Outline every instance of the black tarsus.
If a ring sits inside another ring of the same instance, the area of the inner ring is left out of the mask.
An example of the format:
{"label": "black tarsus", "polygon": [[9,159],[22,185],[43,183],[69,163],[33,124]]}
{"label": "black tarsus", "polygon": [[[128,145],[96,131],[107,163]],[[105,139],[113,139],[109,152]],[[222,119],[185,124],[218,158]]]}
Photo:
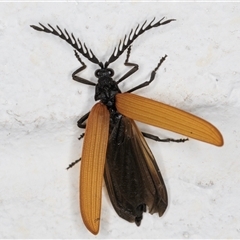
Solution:
{"label": "black tarsus", "polygon": [[82,133],[78,139],[79,140],[81,140],[85,135],[85,133]]}
{"label": "black tarsus", "polygon": [[144,27],[147,21],[144,22],[140,28],[138,24],[135,30],[131,29],[131,30],[128,36],[128,38],[126,34],[123,41],[120,40],[118,47],[114,49],[113,53],[112,54],[107,62],[109,64],[115,61],[132,43],[136,38],[146,31],[151,29],[152,28],[169,23],[172,21],[175,21],[175,19],[165,20],[167,21],[162,22],[163,18],[158,21],[154,24],[152,25],[153,21],[154,23],[155,17],[144,29]]}
{"label": "black tarsus", "polygon": [[76,160],[70,164],[69,165],[66,169],[67,170],[71,168],[76,164],[81,161],[81,158],[80,158]]}
{"label": "black tarsus", "polygon": [[42,31],[44,32],[53,34],[61,38],[67,42],[74,48],[90,61],[96,64],[100,64],[99,60],[97,58],[89,48],[89,51],[85,44],[86,43],[82,44],[78,37],[76,41],[74,36],[71,32],[71,37],[65,28],[63,33],[59,26],[57,26],[55,27],[59,30],[58,31],[49,24],[48,25],[49,28],[45,27],[43,24],[39,23],[39,24],[41,27],[33,25],[31,25],[29,26],[38,31]]}

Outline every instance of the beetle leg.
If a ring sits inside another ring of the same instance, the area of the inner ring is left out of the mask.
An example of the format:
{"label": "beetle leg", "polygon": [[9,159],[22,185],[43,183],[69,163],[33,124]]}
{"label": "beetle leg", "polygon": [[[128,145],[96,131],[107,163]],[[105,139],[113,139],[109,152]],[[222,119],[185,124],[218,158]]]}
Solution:
{"label": "beetle leg", "polygon": [[[71,168],[77,164],[77,163],[81,161],[81,158],[78,159],[69,164],[70,165],[66,168],[67,170]],[[82,133],[78,139],[80,140],[84,137],[85,133]]]}
{"label": "beetle leg", "polygon": [[129,62],[130,52],[131,54],[131,47],[130,45],[127,51],[127,55],[124,65],[132,67],[131,70],[130,70],[117,81],[116,80],[117,84],[118,84],[124,80],[137,71],[139,67],[138,64],[132,63]]}
{"label": "beetle leg", "polygon": [[143,136],[147,138],[151,139],[155,141],[162,142],[175,142],[179,143],[180,142],[184,142],[189,140],[188,138],[184,139],[171,139],[173,138],[160,139],[159,137],[148,133],[142,132]]}
{"label": "beetle leg", "polygon": [[90,112],[87,113],[78,120],[77,124],[79,128],[86,128],[86,123],[84,123],[88,117]]}
{"label": "beetle leg", "polygon": [[81,77],[77,76],[76,75],[80,72],[84,70],[87,66],[85,64],[81,59],[76,50],[74,50],[75,54],[75,55],[78,60],[82,65],[82,66],[72,73],[72,76],[73,80],[74,80],[81,83],[89,85],[96,86],[96,83],[90,81]]}
{"label": "beetle leg", "polygon": [[[81,161],[81,158],[78,159],[69,164],[70,165],[66,168],[67,170],[71,168],[76,164]],[[79,139],[79,140],[83,138],[85,134],[84,132],[83,135],[82,133],[78,139]]]}
{"label": "beetle leg", "polygon": [[78,159],[71,163],[69,165],[66,169],[67,170],[71,168],[76,164],[81,161],[81,158]]}
{"label": "beetle leg", "polygon": [[127,92],[129,93],[144,87],[148,86],[155,78],[156,72],[161,65],[164,61],[166,59],[167,55],[165,55],[165,56],[161,58],[156,68],[152,71],[151,76],[149,81],[146,81],[139,85],[133,88],[128,91]]}
{"label": "beetle leg", "polygon": [[82,133],[78,139],[79,140],[80,140],[84,137],[85,133]]}

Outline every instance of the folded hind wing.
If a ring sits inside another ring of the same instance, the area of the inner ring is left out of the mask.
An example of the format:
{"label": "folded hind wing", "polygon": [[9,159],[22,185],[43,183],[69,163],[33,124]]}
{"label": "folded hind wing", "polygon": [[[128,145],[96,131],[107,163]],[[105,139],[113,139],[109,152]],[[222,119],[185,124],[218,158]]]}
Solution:
{"label": "folded hind wing", "polygon": [[105,166],[105,181],[108,191],[110,199],[118,215],[129,222],[134,222],[139,226],[141,222],[143,212],[146,211],[146,207],[147,205],[150,213],[154,213],[156,212],[161,216],[164,212],[167,206],[167,192],[160,172],[153,155],[146,142],[142,134],[132,119],[123,116],[115,126],[110,135],[109,140],[107,154],[107,158]]}

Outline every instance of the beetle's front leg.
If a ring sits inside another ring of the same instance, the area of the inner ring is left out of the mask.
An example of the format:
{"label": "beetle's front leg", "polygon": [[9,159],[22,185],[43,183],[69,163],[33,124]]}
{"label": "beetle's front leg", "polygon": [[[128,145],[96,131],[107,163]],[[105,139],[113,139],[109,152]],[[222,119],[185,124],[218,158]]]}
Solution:
{"label": "beetle's front leg", "polygon": [[130,45],[127,51],[127,55],[124,65],[132,67],[128,72],[117,81],[117,85],[118,84],[127,78],[138,70],[139,68],[138,64],[132,63],[129,62],[130,52],[131,54],[131,47]]}
{"label": "beetle's front leg", "polygon": [[93,86],[96,86],[96,83],[90,81],[81,77],[77,76],[77,74],[85,69],[86,67],[85,63],[82,61],[76,50],[74,51],[75,53],[75,55],[78,60],[82,65],[82,66],[72,73],[72,76],[73,80],[74,80],[81,83]]}

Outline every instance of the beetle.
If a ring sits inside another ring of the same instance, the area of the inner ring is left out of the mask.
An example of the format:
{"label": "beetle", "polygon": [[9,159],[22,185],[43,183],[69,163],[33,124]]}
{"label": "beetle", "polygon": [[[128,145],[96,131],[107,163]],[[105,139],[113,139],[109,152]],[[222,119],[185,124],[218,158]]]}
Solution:
{"label": "beetle", "polygon": [[[162,216],[166,209],[168,204],[167,191],[161,174],[154,157],[144,138],[145,137],[162,142],[184,142],[189,139],[163,139],[148,133],[140,132],[134,120],[172,131],[202,141],[218,146],[223,146],[223,138],[219,130],[210,123],[198,117],[184,111],[159,102],[136,95],[131,93],[149,85],[155,78],[156,72],[165,60],[167,56],[162,57],[156,67],[151,73],[150,79],[123,93],[122,93],[118,85],[138,70],[138,65],[129,61],[132,44],[137,37],[149,30],[175,21],[175,19],[166,20],[163,18],[156,22],[154,18],[150,23],[146,24],[146,20],[140,27],[139,25],[124,38],[114,50],[108,61],[102,63],[86,45],[65,30],[63,31],[58,26],[55,28],[48,24],[48,28],[39,22],[40,26],[30,25],[35,30],[53,34],[64,40],[74,48],[75,55],[81,65],[72,75],[73,80],[88,85],[95,86],[95,100],[98,101],[89,112],[78,121],[78,127],[87,129],[80,138],[84,136],[82,158],[70,164],[69,168],[81,160],[80,181],[80,209],[83,220],[88,230],[94,234],[98,234],[100,222],[103,175],[111,202],[118,215],[129,222],[135,222],[138,227],[141,222],[143,215],[147,208],[151,214],[156,213]],[[127,55],[124,65],[132,68],[118,80],[113,80],[114,70],[108,66],[119,58],[126,49]],[[81,77],[77,75],[87,67],[80,57],[79,53],[91,62],[100,66],[95,72],[97,83]]]}

